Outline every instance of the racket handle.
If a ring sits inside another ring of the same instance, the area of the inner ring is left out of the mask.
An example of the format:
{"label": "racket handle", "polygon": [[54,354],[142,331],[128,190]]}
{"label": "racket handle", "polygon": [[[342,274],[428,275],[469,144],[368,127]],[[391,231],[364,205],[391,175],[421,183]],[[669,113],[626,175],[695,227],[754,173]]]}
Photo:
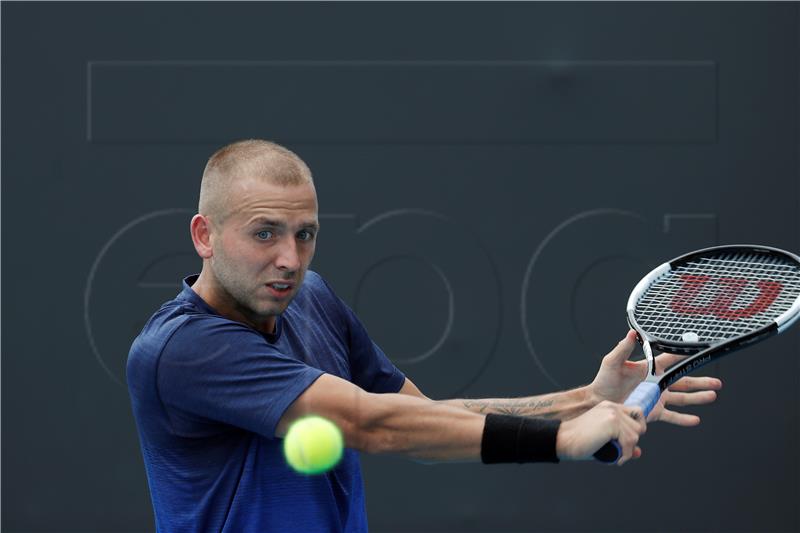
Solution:
{"label": "racket handle", "polygon": [[[649,415],[657,403],[661,393],[660,387],[657,383],[645,381],[639,384],[635,390],[631,393],[624,403],[625,406],[631,406],[640,407],[643,411],[645,418]],[[616,463],[622,454],[622,450],[621,446],[617,440],[614,439],[608,442],[593,455],[598,461],[611,464]]]}

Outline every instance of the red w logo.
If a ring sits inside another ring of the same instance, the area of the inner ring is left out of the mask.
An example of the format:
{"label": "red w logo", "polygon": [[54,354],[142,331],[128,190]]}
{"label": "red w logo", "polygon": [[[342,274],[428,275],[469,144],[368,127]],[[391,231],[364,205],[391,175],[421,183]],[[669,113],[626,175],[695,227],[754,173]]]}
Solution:
{"label": "red w logo", "polygon": [[[678,314],[712,314],[721,319],[730,320],[736,320],[750,317],[762,312],[770,307],[782,290],[782,284],[777,282],[760,280],[755,283],[760,292],[751,304],[746,307],[738,309],[731,309],[732,304],[750,282],[750,280],[742,278],[714,278],[703,275],[683,275],[681,278],[683,285],[674,297],[671,303],[672,310]],[[714,300],[703,306],[695,306],[691,304],[710,281],[718,287],[718,292]]]}

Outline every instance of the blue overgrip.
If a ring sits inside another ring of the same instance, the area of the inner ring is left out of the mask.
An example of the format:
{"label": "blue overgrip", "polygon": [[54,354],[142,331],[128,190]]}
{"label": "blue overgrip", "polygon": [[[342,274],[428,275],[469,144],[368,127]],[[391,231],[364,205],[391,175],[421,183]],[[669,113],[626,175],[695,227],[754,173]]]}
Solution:
{"label": "blue overgrip", "polygon": [[[645,418],[647,417],[656,405],[660,397],[661,391],[658,383],[646,381],[639,384],[635,390],[630,394],[624,403],[625,406],[634,407],[640,407],[643,411]],[[617,463],[622,454],[622,449],[618,441],[615,439],[608,442],[593,455],[598,461],[611,464]]]}

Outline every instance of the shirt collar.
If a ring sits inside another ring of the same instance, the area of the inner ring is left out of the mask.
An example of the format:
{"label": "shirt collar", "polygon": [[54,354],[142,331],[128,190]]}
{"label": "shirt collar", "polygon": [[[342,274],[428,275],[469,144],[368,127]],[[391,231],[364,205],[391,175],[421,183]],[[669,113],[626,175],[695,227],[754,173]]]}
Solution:
{"label": "shirt collar", "polygon": [[178,299],[188,301],[209,314],[221,315],[196,293],[191,287],[196,282],[199,277],[199,274],[194,274],[188,276],[183,279],[181,293],[178,295]]}
{"label": "shirt collar", "polygon": [[[200,274],[193,274],[184,278],[182,282],[182,290],[176,298],[190,302],[200,309],[207,313],[219,316],[223,316],[212,307],[192,289],[192,285],[198,280]],[[276,318],[275,332],[270,334],[261,333],[269,342],[276,342],[281,335],[283,318],[279,314]],[[249,325],[243,324],[249,327]]]}

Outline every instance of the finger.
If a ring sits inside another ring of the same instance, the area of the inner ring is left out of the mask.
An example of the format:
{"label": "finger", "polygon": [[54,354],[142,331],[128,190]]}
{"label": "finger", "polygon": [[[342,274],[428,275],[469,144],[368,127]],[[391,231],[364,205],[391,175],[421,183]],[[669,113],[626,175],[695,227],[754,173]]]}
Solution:
{"label": "finger", "polygon": [[637,435],[642,434],[646,431],[646,423],[644,414],[642,409],[638,407],[626,407],[625,410],[628,416],[623,420],[631,429],[637,433]]}
{"label": "finger", "polygon": [[614,364],[622,364],[629,358],[636,344],[636,334],[634,330],[629,330],[626,335],[612,350],[606,357],[605,359]]}
{"label": "finger", "polygon": [[615,465],[622,466],[632,456],[636,442],[635,440],[638,436],[636,429],[636,421],[633,419],[642,415],[636,409],[626,408],[622,408],[622,406],[614,406],[620,409],[615,415],[616,432],[617,434],[616,438],[620,448],[620,456]]}
{"label": "finger", "polygon": [[633,457],[635,459],[637,459],[641,457],[642,453],[641,447],[637,446],[634,448]]}
{"label": "finger", "polygon": [[627,461],[634,457],[636,446],[639,436],[637,432],[626,427],[622,432],[618,440],[622,448],[622,455],[616,464],[621,467]]}
{"label": "finger", "polygon": [[694,377],[688,376],[680,379],[670,386],[667,390],[674,391],[712,390],[720,390],[722,387],[722,382],[718,378],[704,377]]}
{"label": "finger", "polygon": [[664,409],[661,414],[660,421],[684,427],[688,427],[697,426],[701,420],[699,416],[695,415],[675,412],[670,410]]}
{"label": "finger", "polygon": [[705,391],[688,393],[674,392],[668,391],[661,395],[663,396],[665,405],[682,406],[700,405],[714,402],[717,397],[716,391]]}
{"label": "finger", "polygon": [[620,466],[632,458],[636,458],[636,445],[640,437],[646,430],[644,423],[644,416],[640,409],[635,411],[629,411],[621,419],[621,426],[619,441],[623,450],[623,455],[624,461],[618,463]]}

